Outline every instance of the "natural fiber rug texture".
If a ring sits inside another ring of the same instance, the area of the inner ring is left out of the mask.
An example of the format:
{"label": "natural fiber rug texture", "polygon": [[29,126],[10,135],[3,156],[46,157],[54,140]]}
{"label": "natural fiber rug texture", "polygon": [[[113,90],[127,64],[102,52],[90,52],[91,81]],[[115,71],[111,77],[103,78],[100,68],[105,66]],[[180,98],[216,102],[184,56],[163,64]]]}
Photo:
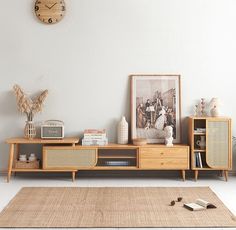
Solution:
{"label": "natural fiber rug texture", "polygon": [[[209,187],[182,187],[178,188],[170,187],[157,188],[153,187],[137,187],[133,188],[121,187],[76,188],[66,187],[60,188],[56,187],[52,188],[44,187],[28,187],[20,190],[20,191],[0,214],[0,227],[66,227],[64,228],[74,227],[169,227],[236,227],[236,222],[233,216],[230,212]],[[215,204],[218,208],[209,210],[197,211],[189,211],[183,207],[183,202],[194,202],[197,198],[201,198]],[[183,201],[177,203],[173,206],[169,205],[172,200],[176,200],[178,197],[183,197]]]}

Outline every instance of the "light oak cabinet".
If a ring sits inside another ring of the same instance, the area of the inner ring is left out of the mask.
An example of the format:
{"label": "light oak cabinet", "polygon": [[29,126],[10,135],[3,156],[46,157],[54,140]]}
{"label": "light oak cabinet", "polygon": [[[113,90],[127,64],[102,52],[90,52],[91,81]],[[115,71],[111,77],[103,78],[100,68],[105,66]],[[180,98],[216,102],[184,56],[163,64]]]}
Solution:
{"label": "light oak cabinet", "polygon": [[140,169],[150,169],[157,170],[155,169],[166,170],[181,170],[182,174],[183,180],[185,180],[185,170],[189,170],[189,147],[187,146],[176,145],[172,147],[141,147],[139,151],[139,165]]}
{"label": "light oak cabinet", "polygon": [[[195,173],[195,180],[197,180],[199,171],[214,170],[220,170],[224,174],[226,182],[228,179],[228,171],[232,169],[232,136],[231,119],[223,117],[189,117],[189,143],[191,147],[191,168]],[[199,146],[200,140],[205,140],[205,145]]]}
{"label": "light oak cabinet", "polygon": [[[27,173],[40,172],[46,173],[53,172],[71,172],[73,182],[75,179],[76,172],[83,170],[161,170],[181,170],[183,180],[185,180],[185,170],[189,170],[189,146],[185,145],[175,145],[172,147],[166,147],[165,145],[155,144],[150,144],[143,146],[111,144],[104,146],[82,146],[78,144],[79,140],[78,138],[66,138],[59,140],[32,139],[18,138],[13,138],[5,140],[10,146],[9,156],[8,175],[7,180],[9,183],[12,172],[29,172]],[[20,169],[15,167],[15,162],[19,157],[20,144],[39,144],[43,146],[42,159],[42,166],[38,169],[24,168]]]}
{"label": "light oak cabinet", "polygon": [[175,145],[172,147],[167,147],[164,145],[147,145],[143,146],[125,145],[110,144],[106,146],[81,146],[77,145],[74,147],[48,146],[43,148],[43,169],[62,169],[71,168],[79,171],[84,170],[181,170],[183,180],[185,180],[185,170],[189,170],[189,147],[184,145]]}

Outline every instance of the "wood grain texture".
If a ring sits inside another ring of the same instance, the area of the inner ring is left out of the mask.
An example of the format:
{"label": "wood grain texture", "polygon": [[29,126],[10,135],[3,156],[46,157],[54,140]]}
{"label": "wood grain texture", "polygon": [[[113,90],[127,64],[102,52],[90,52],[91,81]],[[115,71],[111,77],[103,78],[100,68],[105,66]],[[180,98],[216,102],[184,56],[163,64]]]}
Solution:
{"label": "wood grain texture", "polygon": [[162,170],[164,169],[168,170],[173,169],[179,170],[177,169],[188,169],[188,158],[182,158],[184,159],[179,158],[175,158],[171,157],[173,158],[165,158],[161,159],[155,158],[155,159],[150,158],[146,159],[145,158],[140,160],[140,169],[158,169]]}
{"label": "wood grain texture", "polygon": [[6,140],[6,143],[9,144],[72,144],[76,143],[75,144],[79,142],[79,138],[70,137],[61,139],[45,139],[37,138],[31,139],[21,138],[15,137],[17,138],[10,138]]}
{"label": "wood grain texture", "polygon": [[171,148],[165,147],[167,148],[140,148],[140,157],[143,158],[179,158],[188,158],[188,148],[181,147],[177,148]]}
{"label": "wood grain texture", "polygon": [[37,0],[35,3],[35,13],[39,20],[44,23],[49,24],[54,24],[58,22],[64,17],[66,9],[64,0]]}

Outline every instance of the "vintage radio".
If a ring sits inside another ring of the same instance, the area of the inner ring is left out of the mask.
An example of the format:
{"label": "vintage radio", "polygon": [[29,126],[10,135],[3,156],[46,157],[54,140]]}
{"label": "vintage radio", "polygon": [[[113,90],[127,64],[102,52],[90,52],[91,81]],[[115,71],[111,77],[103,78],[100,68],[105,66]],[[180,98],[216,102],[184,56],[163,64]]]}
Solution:
{"label": "vintage radio", "polygon": [[46,120],[41,126],[41,138],[44,139],[60,139],[64,138],[64,122],[59,120]]}

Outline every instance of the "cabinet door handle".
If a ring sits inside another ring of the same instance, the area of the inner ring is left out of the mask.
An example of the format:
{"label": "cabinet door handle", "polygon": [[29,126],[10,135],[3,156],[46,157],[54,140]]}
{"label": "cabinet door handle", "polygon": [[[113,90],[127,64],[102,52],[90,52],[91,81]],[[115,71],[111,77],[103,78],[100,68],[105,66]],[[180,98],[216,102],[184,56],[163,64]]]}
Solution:
{"label": "cabinet door handle", "polygon": [[161,161],[161,165],[164,165],[163,161],[162,163]]}

